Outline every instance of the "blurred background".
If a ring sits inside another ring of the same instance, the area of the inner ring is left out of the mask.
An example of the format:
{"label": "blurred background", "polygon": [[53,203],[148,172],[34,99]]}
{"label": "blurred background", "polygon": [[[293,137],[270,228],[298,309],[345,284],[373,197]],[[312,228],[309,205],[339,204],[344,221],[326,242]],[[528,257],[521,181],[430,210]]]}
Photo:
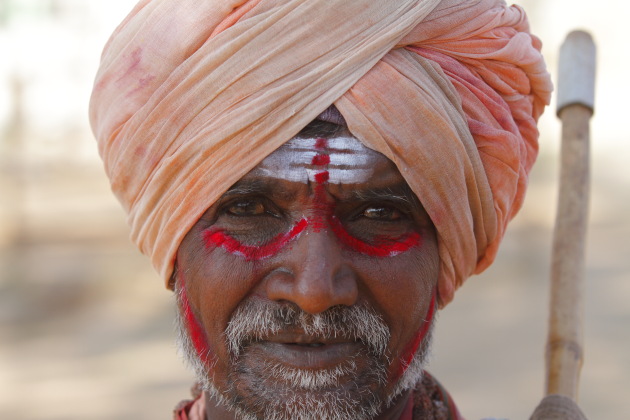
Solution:
{"label": "blurred background", "polygon": [[[173,344],[173,299],[147,261],[130,242],[123,212],[111,194],[87,120],[87,103],[102,48],[110,33],[136,3],[132,0],[0,0],[0,419],[170,419],[172,406],[187,396],[193,376],[184,369]],[[567,32],[578,27],[592,32],[598,47],[597,111],[592,121],[592,195],[586,264],[585,364],[582,372],[580,403],[590,419],[627,419],[630,412],[630,256],[628,242],[630,235],[630,130],[628,123],[630,84],[625,80],[630,62],[630,3],[619,0],[601,0],[596,3],[579,0],[524,0],[519,3],[528,11],[534,32],[544,40],[543,52],[556,82],[557,52]],[[528,418],[543,394],[550,248],[556,206],[560,128],[555,116],[555,101],[541,122],[541,150],[525,206],[511,226],[495,264],[483,274],[470,279],[440,316],[430,369],[451,392],[464,415],[470,420],[492,417],[516,420]]]}

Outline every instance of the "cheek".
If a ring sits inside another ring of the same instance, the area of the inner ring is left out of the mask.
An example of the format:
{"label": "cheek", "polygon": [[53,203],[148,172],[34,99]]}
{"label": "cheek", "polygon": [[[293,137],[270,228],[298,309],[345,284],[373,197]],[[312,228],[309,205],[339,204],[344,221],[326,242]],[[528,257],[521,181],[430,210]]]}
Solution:
{"label": "cheek", "polygon": [[398,378],[402,376],[410,365],[414,356],[422,344],[428,332],[435,313],[436,305],[436,291],[434,290],[428,311],[425,317],[424,317],[421,325],[413,337],[405,346],[400,358],[400,364],[397,375]]}
{"label": "cheek", "polygon": [[214,355],[210,348],[205,330],[196,316],[191,306],[188,295],[185,278],[183,275],[179,275],[179,279],[181,291],[180,304],[181,305],[180,310],[190,339],[199,359],[207,366],[209,366]]}
{"label": "cheek", "polygon": [[439,272],[439,259],[437,255],[437,247],[431,234],[423,234],[423,241],[410,249],[405,253],[394,258],[365,259],[362,272],[368,288],[392,330],[392,340],[390,344],[390,351],[395,361],[390,368],[391,379],[396,380],[404,373],[426,337],[437,306],[436,285]]}
{"label": "cheek", "polygon": [[206,249],[202,243],[204,232],[195,232],[194,237],[189,238],[185,248],[190,252],[179,251],[178,256],[178,269],[177,280],[180,291],[180,311],[194,349],[201,360],[208,365],[214,366],[213,372],[222,369],[222,361],[229,362],[229,356],[223,334],[233,311],[251,290],[255,284],[257,263],[244,263],[240,257],[236,259],[229,254]]}

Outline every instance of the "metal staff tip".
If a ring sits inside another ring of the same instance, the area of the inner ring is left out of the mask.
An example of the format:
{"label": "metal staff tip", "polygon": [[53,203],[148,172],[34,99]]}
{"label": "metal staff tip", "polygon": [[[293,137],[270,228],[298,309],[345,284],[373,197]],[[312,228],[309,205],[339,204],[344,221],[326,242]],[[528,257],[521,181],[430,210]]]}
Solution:
{"label": "metal staff tip", "polygon": [[594,103],[596,60],[596,48],[593,39],[589,33],[581,30],[576,30],[568,34],[560,49],[559,67],[558,76],[557,107],[556,111],[558,115],[566,106],[578,104],[586,107],[594,112]]}

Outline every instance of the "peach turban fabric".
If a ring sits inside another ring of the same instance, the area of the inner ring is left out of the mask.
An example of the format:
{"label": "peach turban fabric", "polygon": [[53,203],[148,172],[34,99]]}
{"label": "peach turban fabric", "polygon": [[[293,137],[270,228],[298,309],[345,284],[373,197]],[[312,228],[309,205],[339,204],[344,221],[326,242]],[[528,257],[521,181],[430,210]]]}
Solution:
{"label": "peach turban fabric", "polygon": [[540,41],[530,33],[524,10],[497,0],[143,0],[115,31],[104,50],[91,99],[90,119],[112,188],[127,212],[133,241],[147,254],[168,285],[179,243],[203,213],[233,184],[333,103],[344,117],[351,132],[367,146],[391,158],[423,204],[437,229],[441,267],[438,290],[442,307],[469,276],[486,268],[493,260],[507,224],[521,206],[529,172],[537,153],[537,120],[549,100],[552,87],[540,50]]}

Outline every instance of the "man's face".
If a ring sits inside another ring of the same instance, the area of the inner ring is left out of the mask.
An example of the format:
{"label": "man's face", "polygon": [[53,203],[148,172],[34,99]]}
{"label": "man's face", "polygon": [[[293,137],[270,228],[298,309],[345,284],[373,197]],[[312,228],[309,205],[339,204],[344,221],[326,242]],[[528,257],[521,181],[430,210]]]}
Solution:
{"label": "man's face", "polygon": [[327,138],[296,138],[279,148],[239,181],[204,214],[183,240],[177,255],[176,285],[185,348],[210,391],[245,418],[375,418],[394,398],[418,379],[433,313],[439,263],[435,231],[431,221],[391,160],[363,146],[346,131]]}

